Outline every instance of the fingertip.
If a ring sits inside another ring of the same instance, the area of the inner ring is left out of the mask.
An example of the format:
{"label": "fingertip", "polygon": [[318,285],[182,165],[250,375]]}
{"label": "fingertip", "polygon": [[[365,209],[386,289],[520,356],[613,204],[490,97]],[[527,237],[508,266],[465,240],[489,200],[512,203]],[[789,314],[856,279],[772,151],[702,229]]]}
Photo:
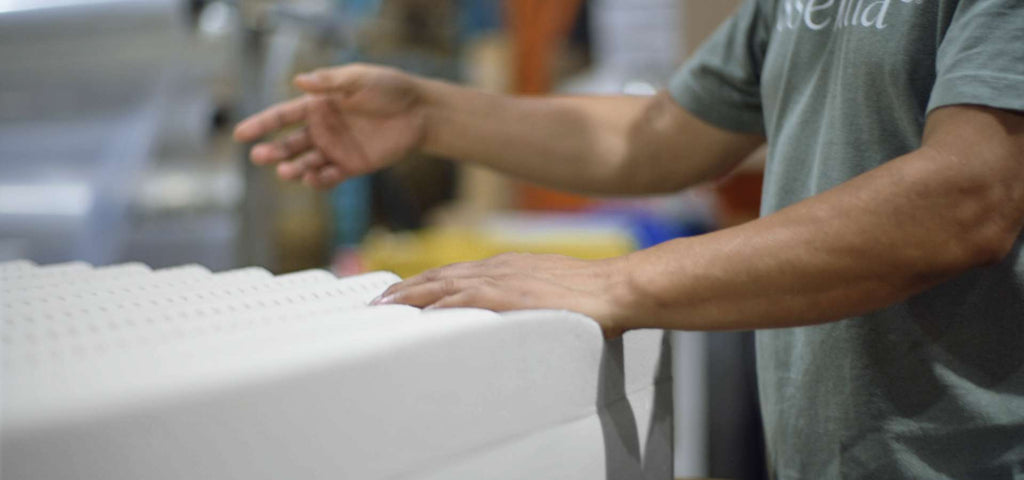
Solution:
{"label": "fingertip", "polygon": [[285,163],[278,164],[276,168],[276,173],[281,179],[290,181],[296,179],[299,175],[298,167],[291,162],[283,162]]}
{"label": "fingertip", "polygon": [[303,90],[311,90],[316,89],[317,85],[315,78],[311,74],[307,73],[303,73],[295,76],[292,81],[293,85]]}
{"label": "fingertip", "polygon": [[458,308],[458,299],[453,300],[453,297],[443,297],[432,303],[423,307],[422,306],[422,310],[433,310],[449,308]]}
{"label": "fingertip", "polygon": [[319,92],[330,88],[330,82],[326,73],[317,70],[296,75],[293,79],[293,84],[297,87],[303,90],[312,93]]}
{"label": "fingertip", "polygon": [[327,166],[318,172],[318,181],[324,185],[331,186],[338,184],[343,180],[343,175],[340,169],[335,166]]}
{"label": "fingertip", "polygon": [[379,296],[379,297],[383,297],[390,296],[396,291],[397,287],[403,283],[402,281],[395,283],[385,289]]}
{"label": "fingertip", "polygon": [[233,139],[237,142],[246,142],[250,140],[250,136],[247,132],[248,128],[247,124],[244,121],[236,125],[232,133]]}
{"label": "fingertip", "polygon": [[250,154],[251,161],[256,164],[266,164],[271,163],[281,158],[281,152],[274,146],[270,144],[262,143],[254,146]]}
{"label": "fingertip", "polygon": [[308,187],[313,188],[317,188],[316,180],[316,176],[314,172],[308,171],[302,175],[302,182]]}
{"label": "fingertip", "polygon": [[422,310],[434,310],[438,309],[447,308],[447,306],[445,303],[445,299],[442,299],[437,301],[422,308]]}

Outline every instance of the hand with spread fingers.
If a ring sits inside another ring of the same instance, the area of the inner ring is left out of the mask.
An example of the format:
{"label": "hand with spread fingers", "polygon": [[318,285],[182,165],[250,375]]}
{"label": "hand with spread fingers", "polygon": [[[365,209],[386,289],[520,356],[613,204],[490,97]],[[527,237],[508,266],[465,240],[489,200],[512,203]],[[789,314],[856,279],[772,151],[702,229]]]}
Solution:
{"label": "hand with spread fingers", "polygon": [[329,188],[350,177],[367,173],[393,164],[421,145],[426,134],[425,101],[415,78],[396,69],[368,65],[355,64],[334,68],[324,69],[297,76],[294,83],[308,94],[298,98],[274,105],[242,121],[234,131],[235,140],[251,142],[286,129],[293,129],[277,140],[258,143],[251,149],[250,158],[253,163],[261,165],[277,164],[277,173],[282,179],[301,181],[314,188]]}
{"label": "hand with spread fingers", "polygon": [[557,255],[508,253],[482,261],[459,263],[427,271],[390,287],[371,305],[402,304],[428,308],[474,307],[502,311],[539,308],[570,310],[585,314],[596,320],[608,338],[621,335],[625,329],[622,324],[629,309],[629,288],[628,269],[624,268],[625,257],[594,261],[583,260]]}

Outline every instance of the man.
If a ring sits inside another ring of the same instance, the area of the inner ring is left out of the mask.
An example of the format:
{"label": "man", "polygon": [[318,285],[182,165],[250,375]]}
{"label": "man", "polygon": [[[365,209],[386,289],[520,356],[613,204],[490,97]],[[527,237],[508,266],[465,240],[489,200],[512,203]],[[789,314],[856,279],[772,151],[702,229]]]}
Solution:
{"label": "man", "polygon": [[401,303],[430,308],[468,306],[496,309],[565,308],[589,314],[610,337],[632,328],[757,329],[758,369],[770,468],[776,478],[1024,478],[1024,259],[1021,255],[1024,197],[1024,2],[1007,0],[762,0],[746,2],[672,79],[669,91],[652,97],[518,98],[482,93],[374,66],[350,65],[299,76],[295,83],[310,95],[270,108],[238,125],[236,138],[248,142],[290,124],[306,126],[281,141],[256,145],[250,156],[258,164],[277,164],[278,175],[322,188],[390,164],[415,150],[485,165],[525,179],[569,190],[602,194],[636,194],[674,191],[723,174],[765,140],[769,148],[761,219],[702,236],[678,239],[610,261],[585,261],[557,256],[509,255],[432,270],[391,287],[376,303]]}

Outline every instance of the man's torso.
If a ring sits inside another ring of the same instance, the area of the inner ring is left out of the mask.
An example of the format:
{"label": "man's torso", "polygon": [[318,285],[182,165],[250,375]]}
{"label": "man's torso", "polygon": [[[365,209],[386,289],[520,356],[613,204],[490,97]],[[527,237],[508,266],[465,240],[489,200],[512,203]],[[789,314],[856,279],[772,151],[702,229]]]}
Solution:
{"label": "man's torso", "polygon": [[[771,468],[781,478],[886,478],[1009,478],[1024,474],[1024,270],[1018,242],[1010,256],[998,265],[980,268],[900,304],[866,316],[820,326],[758,332],[759,378]],[[954,1],[856,0],[806,1],[760,1],[762,26],[768,38],[759,80],[769,152],[762,209],[764,215],[826,190],[919,147],[935,75],[937,56],[958,4]]]}

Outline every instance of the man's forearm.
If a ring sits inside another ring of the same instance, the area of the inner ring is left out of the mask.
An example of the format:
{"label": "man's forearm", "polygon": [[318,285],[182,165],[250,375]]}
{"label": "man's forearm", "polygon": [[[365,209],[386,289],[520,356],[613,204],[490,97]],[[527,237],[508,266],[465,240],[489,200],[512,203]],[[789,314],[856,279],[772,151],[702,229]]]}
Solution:
{"label": "man's forearm", "polygon": [[427,88],[429,130],[423,147],[427,152],[487,166],[523,179],[577,192],[603,193],[617,190],[616,184],[624,180],[618,172],[626,155],[625,131],[643,107],[644,99],[639,97],[604,97],[582,98],[521,97],[491,94],[439,82],[430,81]]}
{"label": "man's forearm", "polygon": [[998,260],[1008,252],[1021,228],[1024,197],[1024,161],[1019,139],[1008,141],[991,133],[1001,129],[991,118],[970,111],[965,119],[948,124],[939,148],[926,147],[892,161],[831,190],[748,224],[703,236],[676,240],[627,257],[631,276],[627,328],[740,329],[779,327],[820,323],[877,310],[972,268]]}
{"label": "man's forearm", "polygon": [[719,131],[691,117],[664,95],[656,97],[609,96],[573,97],[518,97],[492,94],[425,79],[423,84],[428,105],[428,131],[424,146],[426,152],[484,165],[529,181],[576,192],[603,194],[635,194],[677,190],[725,172],[759,143],[759,137]]}

